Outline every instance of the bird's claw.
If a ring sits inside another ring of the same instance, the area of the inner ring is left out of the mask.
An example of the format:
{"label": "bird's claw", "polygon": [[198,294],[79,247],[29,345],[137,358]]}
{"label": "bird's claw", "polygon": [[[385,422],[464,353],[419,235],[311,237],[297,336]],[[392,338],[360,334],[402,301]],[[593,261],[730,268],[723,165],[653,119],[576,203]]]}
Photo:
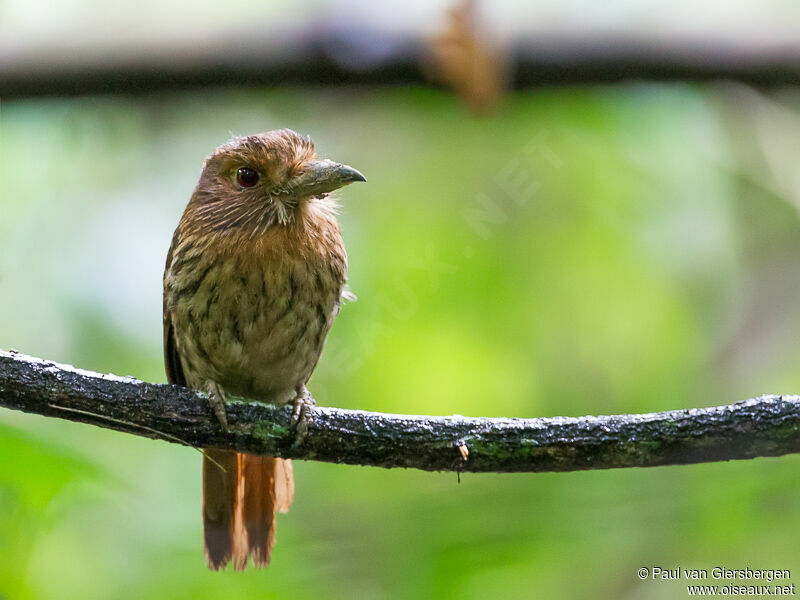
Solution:
{"label": "bird's claw", "polygon": [[292,415],[290,422],[290,428],[294,431],[295,437],[293,443],[293,447],[300,447],[307,435],[309,426],[315,405],[315,402],[304,385],[302,388],[297,391],[297,395],[294,400]]}
{"label": "bird's claw", "polygon": [[223,429],[227,430],[228,424],[226,410],[226,396],[225,392],[221,386],[215,382],[210,381],[206,384],[206,388],[209,403]]}

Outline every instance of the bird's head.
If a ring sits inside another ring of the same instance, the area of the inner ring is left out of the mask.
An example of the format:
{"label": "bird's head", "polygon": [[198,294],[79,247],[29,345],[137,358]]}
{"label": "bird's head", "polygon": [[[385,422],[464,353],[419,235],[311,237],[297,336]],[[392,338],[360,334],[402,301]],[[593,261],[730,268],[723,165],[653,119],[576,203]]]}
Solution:
{"label": "bird's head", "polygon": [[323,198],[332,191],[357,181],[366,181],[365,177],[354,168],[330,160],[318,159],[312,140],[288,129],[282,129],[244,137],[236,137],[216,149],[206,160],[193,199],[198,217],[212,228],[228,229],[241,228],[263,231],[272,226],[284,226],[293,222],[298,213],[308,202]]}

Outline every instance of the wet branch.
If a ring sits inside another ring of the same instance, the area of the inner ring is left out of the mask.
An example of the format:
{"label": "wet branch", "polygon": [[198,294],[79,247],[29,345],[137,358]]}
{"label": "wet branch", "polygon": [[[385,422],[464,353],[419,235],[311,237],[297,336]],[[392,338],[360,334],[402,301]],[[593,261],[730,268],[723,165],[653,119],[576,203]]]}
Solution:
{"label": "wet branch", "polygon": [[141,382],[133,378],[99,374],[13,352],[0,351],[0,407],[91,424],[146,437],[198,447],[217,447],[282,457],[371,466],[482,472],[543,472],[685,464],[781,455],[800,452],[800,396],[764,396],[726,406],[645,414],[524,419],[412,416],[317,407],[309,423],[308,435],[300,447],[293,447],[294,436],[289,427],[290,408],[233,399],[228,404],[229,431],[222,431],[202,394],[177,386]]}

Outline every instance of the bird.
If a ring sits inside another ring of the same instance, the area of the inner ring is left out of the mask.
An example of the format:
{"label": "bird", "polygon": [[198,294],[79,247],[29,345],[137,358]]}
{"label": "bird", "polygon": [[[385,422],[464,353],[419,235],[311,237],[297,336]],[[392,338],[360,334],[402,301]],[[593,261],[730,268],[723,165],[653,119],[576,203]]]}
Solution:
{"label": "bird", "polygon": [[[197,184],[174,233],[166,261],[163,282],[164,357],[168,382],[205,392],[221,427],[228,427],[225,400],[230,395],[277,404],[293,404],[293,423],[302,422],[314,404],[306,385],[320,357],[328,333],[343,301],[347,276],[347,255],[336,216],[338,205],[330,193],[353,182],[367,181],[365,177],[352,167],[319,157],[311,139],[287,128],[234,138],[216,148],[205,160]],[[202,473],[204,553],[208,568],[219,571],[232,562],[234,570],[246,570],[251,558],[254,567],[268,566],[275,537],[275,512],[287,512],[295,493],[291,460],[210,448],[204,450]]]}

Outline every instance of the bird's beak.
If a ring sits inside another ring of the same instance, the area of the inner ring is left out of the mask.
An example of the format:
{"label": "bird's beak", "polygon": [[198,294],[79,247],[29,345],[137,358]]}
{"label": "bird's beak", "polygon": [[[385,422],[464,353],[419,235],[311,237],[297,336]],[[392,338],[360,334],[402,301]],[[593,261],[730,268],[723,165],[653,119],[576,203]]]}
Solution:
{"label": "bird's beak", "polygon": [[367,181],[364,175],[354,168],[328,160],[309,161],[305,164],[301,173],[291,182],[290,187],[298,197],[308,197],[326,194],[351,183]]}

